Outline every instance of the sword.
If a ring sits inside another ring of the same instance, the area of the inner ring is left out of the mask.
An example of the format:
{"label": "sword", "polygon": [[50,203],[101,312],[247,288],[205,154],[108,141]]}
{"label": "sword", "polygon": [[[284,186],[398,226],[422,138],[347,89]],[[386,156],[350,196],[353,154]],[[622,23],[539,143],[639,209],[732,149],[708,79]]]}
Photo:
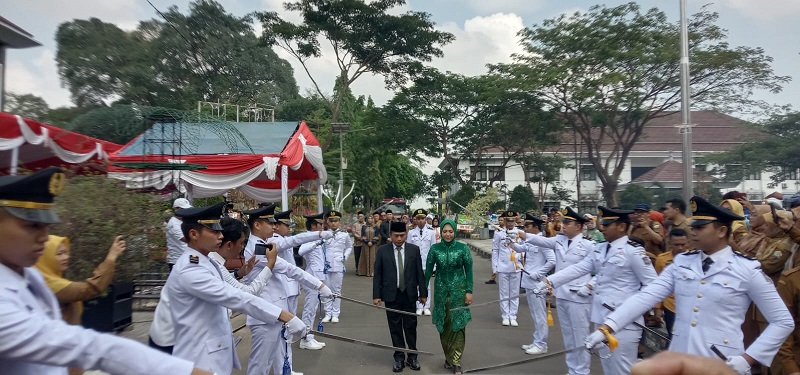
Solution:
{"label": "sword", "polygon": [[537,361],[554,357],[574,351],[581,350],[586,350],[584,346],[577,346],[577,347],[554,352],[522,360],[515,361],[499,364],[486,366],[467,370],[463,371],[463,373],[473,373],[502,368],[515,366],[523,364]]}
{"label": "sword", "polygon": [[332,298],[339,298],[343,300],[362,305],[383,310],[387,311],[406,315],[417,316],[415,312],[411,312],[400,310],[389,308],[382,306],[376,305],[372,303],[365,302],[358,300],[334,294]]}
{"label": "sword", "polygon": [[463,306],[450,309],[451,312],[456,311],[462,310],[489,305],[497,303],[509,301],[521,297],[519,295],[500,299],[482,303]]}
{"label": "sword", "polygon": [[[641,328],[661,338],[667,342],[667,345],[669,345],[670,339],[659,332],[651,328],[639,323],[635,321],[634,320],[633,324],[640,328]],[[615,308],[612,307],[605,303],[603,303],[603,307],[604,307],[611,311],[615,311]]]}
{"label": "sword", "polygon": [[354,344],[388,350],[396,351],[414,354],[425,355],[434,355],[434,353],[423,351],[394,347],[393,346],[376,343],[355,339],[323,332],[317,331],[312,331],[314,335]]}

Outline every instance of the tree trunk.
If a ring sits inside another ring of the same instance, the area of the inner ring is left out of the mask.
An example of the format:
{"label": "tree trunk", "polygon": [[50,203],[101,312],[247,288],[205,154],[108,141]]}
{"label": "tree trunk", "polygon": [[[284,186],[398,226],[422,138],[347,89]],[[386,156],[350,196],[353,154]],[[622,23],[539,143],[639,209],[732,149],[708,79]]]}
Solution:
{"label": "tree trunk", "polygon": [[619,183],[615,180],[608,180],[601,189],[605,200],[608,207],[615,207],[619,205],[618,194],[617,190]]}

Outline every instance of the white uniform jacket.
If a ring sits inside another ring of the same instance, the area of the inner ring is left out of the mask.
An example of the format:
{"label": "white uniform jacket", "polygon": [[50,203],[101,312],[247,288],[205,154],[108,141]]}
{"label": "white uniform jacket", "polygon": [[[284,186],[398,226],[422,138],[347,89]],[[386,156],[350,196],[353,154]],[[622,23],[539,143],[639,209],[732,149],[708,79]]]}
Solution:
{"label": "white uniform jacket", "polygon": [[[167,288],[163,288],[160,294],[159,302],[154,313],[154,318],[149,331],[149,336],[155,344],[166,347],[174,345],[175,341],[174,326],[170,311],[170,302]],[[249,284],[244,284],[235,279],[224,267],[224,258],[216,252],[211,252],[208,257],[214,260],[216,265],[220,268],[224,281],[230,285],[247,293],[255,295],[259,295],[261,291],[272,275],[272,271],[268,268],[264,267],[258,276]]]}
{"label": "white uniform jacket", "polygon": [[[553,249],[556,257],[556,263],[555,268],[556,272],[560,271],[585,259],[594,249],[596,245],[594,241],[584,238],[579,234],[570,240],[566,235],[558,233],[555,237],[548,237],[532,235],[526,236],[526,242],[541,247]],[[588,274],[577,278],[554,289],[554,293],[557,298],[563,299],[579,303],[590,303],[591,296],[582,297],[576,293],[580,288],[588,284],[593,283],[593,277]]]}
{"label": "white uniform jacket", "polygon": [[526,242],[522,242],[513,244],[515,251],[524,254],[525,264],[525,269],[529,274],[522,274],[521,285],[524,289],[535,289],[538,283],[531,275],[539,274],[542,278],[555,267],[556,261],[555,254],[553,250],[549,248],[539,247]]}
{"label": "white uniform jacket", "polygon": [[[648,286],[627,301],[607,318],[606,324],[615,329],[628,324],[668,296],[674,293],[676,306],[676,318],[670,350],[711,357],[716,357],[709,347],[713,344],[728,357],[747,354],[762,364],[770,364],[781,345],[793,330],[794,324],[793,319],[777,292],[773,283],[761,270],[759,262],[733,252],[730,247],[726,247],[705,274],[702,270],[702,251],[692,251],[676,256],[673,263],[669,266]],[[745,351],[741,326],[751,301],[755,303],[769,323],[767,327]]]}
{"label": "white uniform jacket", "polygon": [[246,293],[225,282],[223,274],[216,262],[191,248],[178,259],[165,285],[170,299],[170,308],[175,330],[175,344],[172,355],[192,361],[200,368],[221,374],[230,374],[233,368],[241,368],[235,349],[227,308],[255,316],[264,321],[277,321],[281,312],[280,308],[251,294]]}
{"label": "white uniform jacket", "polygon": [[334,233],[334,237],[324,241],[323,257],[329,262],[330,266],[329,272],[345,272],[345,265],[351,253],[352,253],[353,243],[352,239],[348,233],[343,231],[338,231]]}
{"label": "white uniform jacket", "polygon": [[[629,241],[626,235],[610,243],[606,242],[597,244],[592,253],[580,262],[554,274],[547,278],[555,288],[579,277],[595,273],[596,277],[595,284],[593,288],[593,303],[591,317],[592,322],[602,324],[611,311],[602,305],[606,304],[614,308],[618,307],[628,298],[632,296],[643,287],[654,281],[657,275],[644,248],[635,243]],[[644,323],[641,315],[637,322]]]}
{"label": "white uniform jacket", "polygon": [[[290,263],[280,257],[278,257],[272,271],[271,277],[259,295],[263,299],[284,309],[288,310],[289,306],[287,300],[290,295],[287,280],[297,281],[310,288],[319,288],[322,282],[317,278],[294,265],[294,262]],[[245,249],[245,260],[253,256],[256,243],[265,243],[259,238],[251,235],[250,239]],[[270,323],[275,321],[266,321],[248,313],[246,324],[251,325]],[[264,268],[266,264],[266,257],[259,255],[259,264]],[[251,276],[255,269],[243,279],[247,282],[256,276]],[[313,236],[318,236],[318,233],[312,232]],[[278,238],[278,240],[285,240],[288,238]]]}
{"label": "white uniform jacket", "polygon": [[419,246],[422,259],[423,268],[425,268],[428,254],[432,245],[436,243],[436,235],[434,231],[426,226],[421,230],[418,226],[414,226],[408,233],[407,242]]}
{"label": "white uniform jacket", "polygon": [[25,268],[23,276],[0,263],[0,373],[18,375],[66,375],[68,366],[80,368],[101,370],[109,373],[122,375],[135,374],[188,375],[192,372],[192,362],[170,356],[146,347],[131,340],[86,329],[79,326],[69,325],[62,320],[58,301],[46,284],[42,275],[34,268]]}
{"label": "white uniform jacket", "polygon": [[[493,273],[507,273],[520,272],[518,267],[521,267],[521,255],[514,251],[513,246],[518,240],[517,234],[518,230],[517,228],[509,230],[495,230],[492,245],[492,267]],[[511,260],[513,254],[514,261]]]}

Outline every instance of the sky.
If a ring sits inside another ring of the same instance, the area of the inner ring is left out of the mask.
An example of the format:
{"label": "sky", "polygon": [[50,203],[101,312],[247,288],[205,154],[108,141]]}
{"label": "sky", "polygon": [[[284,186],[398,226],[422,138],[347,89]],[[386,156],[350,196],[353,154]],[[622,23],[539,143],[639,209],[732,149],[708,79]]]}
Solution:
{"label": "sky", "polygon": [[[456,40],[443,48],[445,56],[430,63],[438,69],[469,75],[478,75],[486,72],[486,63],[510,62],[510,54],[522,51],[516,34],[521,29],[539,24],[544,20],[588,9],[597,3],[615,7],[627,1],[529,0],[409,0],[399,11],[423,11],[430,14],[437,28],[455,34]],[[139,21],[158,17],[156,11],[144,0],[78,0],[64,1],[42,0],[5,0],[0,3],[0,14],[32,34],[44,46],[22,50],[9,50],[7,56],[6,89],[18,93],[32,93],[43,97],[51,107],[71,105],[69,93],[61,84],[55,62],[56,46],[54,38],[58,25],[69,20],[95,18],[115,23],[124,29],[134,29]],[[779,105],[792,105],[795,110],[800,109],[800,47],[800,1],[796,0],[687,0],[690,14],[707,4],[720,15],[718,24],[729,31],[729,43],[733,46],[762,47],[774,60],[773,67],[777,75],[793,77],[781,93],[755,92],[755,98]],[[259,10],[278,11],[289,20],[298,21],[298,15],[283,11],[282,0],[219,0],[228,12],[239,15]],[[379,106],[389,100],[393,93],[385,89],[382,78],[367,76],[358,80],[352,87],[354,94],[371,96]],[[310,70],[328,92],[332,90],[337,69],[333,58],[325,57],[310,62]],[[663,1],[648,0],[637,2],[645,9],[657,6],[668,14],[669,20],[677,22],[679,18],[679,0]],[[186,13],[190,1],[152,0],[153,4],[162,11],[174,5]],[[294,67],[296,78],[302,93],[312,86],[297,62],[289,60]],[[432,161],[422,169],[430,175],[437,162]],[[289,58],[282,50],[279,55]]]}

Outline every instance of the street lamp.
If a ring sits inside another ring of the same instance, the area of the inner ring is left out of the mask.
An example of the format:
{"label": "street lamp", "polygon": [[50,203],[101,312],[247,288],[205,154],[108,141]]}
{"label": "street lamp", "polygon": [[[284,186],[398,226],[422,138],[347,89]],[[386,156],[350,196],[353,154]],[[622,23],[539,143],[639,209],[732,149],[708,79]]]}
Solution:
{"label": "street lamp", "polygon": [[340,169],[337,193],[333,203],[335,209],[341,210],[344,200],[343,193],[344,173],[344,169],[346,169],[346,160],[343,153],[343,137],[350,129],[350,123],[346,122],[341,123],[331,123],[331,130],[333,134],[339,134],[340,158]]}
{"label": "street lamp", "polygon": [[688,33],[688,23],[686,9],[686,0],[680,0],[681,52],[680,68],[681,84],[681,103],[682,123],[678,125],[682,139],[682,149],[683,179],[684,183],[682,193],[684,199],[687,203],[693,195],[693,178],[692,151],[692,126],[690,116],[690,100],[689,85],[690,81],[689,60]]}

